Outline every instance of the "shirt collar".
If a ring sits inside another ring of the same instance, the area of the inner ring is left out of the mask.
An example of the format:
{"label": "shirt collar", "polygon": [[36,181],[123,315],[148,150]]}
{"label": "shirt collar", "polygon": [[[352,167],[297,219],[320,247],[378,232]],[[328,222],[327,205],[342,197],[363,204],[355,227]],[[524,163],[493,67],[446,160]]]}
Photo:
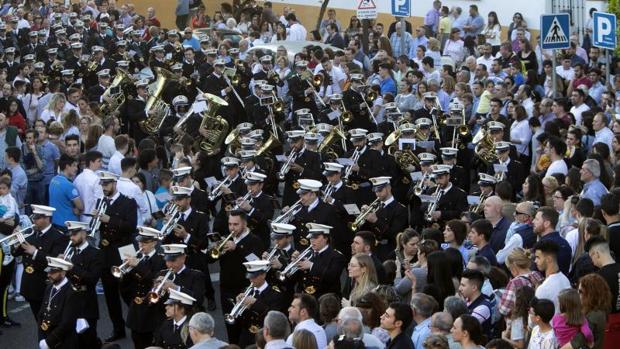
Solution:
{"label": "shirt collar", "polygon": [[176,273],[176,275],[180,275],[186,268],[186,267],[184,264],[181,269]]}
{"label": "shirt collar", "polygon": [[85,250],[89,245],[88,241],[85,240],[81,245],[76,248],[80,251],[77,252],[81,252]]}
{"label": "shirt collar", "polygon": [[189,208],[183,212],[182,211],[183,217],[186,220],[191,213],[192,212],[192,208],[190,205]]}
{"label": "shirt collar", "polygon": [[262,286],[258,288],[254,287],[254,290],[258,290],[259,292],[260,293],[261,293],[266,289],[268,288],[268,283],[265,281]]}
{"label": "shirt collar", "polygon": [[235,244],[242,240],[247,236],[248,236],[250,232],[248,228],[237,237],[235,238],[234,239]]}
{"label": "shirt collar", "polygon": [[384,207],[389,205],[390,204],[394,201],[394,197],[392,195],[391,197],[384,201],[383,200],[383,205]]}
{"label": "shirt collar", "polygon": [[52,225],[51,223],[50,225],[40,231],[40,235],[44,235],[46,233],[51,229]]}
{"label": "shirt collar", "polygon": [[115,194],[111,197],[109,198],[110,204],[111,205],[117,200],[120,195],[120,192],[117,190]]}
{"label": "shirt collar", "polygon": [[308,212],[312,211],[318,204],[319,202],[318,196],[308,207]]}
{"label": "shirt collar", "polygon": [[340,189],[341,186],[342,188],[343,183],[341,179],[338,183],[333,186],[335,192],[336,191]]}
{"label": "shirt collar", "polygon": [[178,322],[173,320],[173,324],[176,326],[182,326],[185,321],[186,321],[187,317],[188,316],[185,316],[178,321]]}
{"label": "shirt collar", "polygon": [[53,287],[56,291],[57,292],[66,284],[68,283],[68,280],[65,276],[58,285],[54,285]]}

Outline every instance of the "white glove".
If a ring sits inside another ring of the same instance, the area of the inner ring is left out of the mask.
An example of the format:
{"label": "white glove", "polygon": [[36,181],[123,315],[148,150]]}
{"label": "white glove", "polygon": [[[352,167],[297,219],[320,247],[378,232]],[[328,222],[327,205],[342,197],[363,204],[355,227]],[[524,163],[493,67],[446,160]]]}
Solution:
{"label": "white glove", "polygon": [[39,349],[49,349],[49,347],[44,339],[39,342]]}

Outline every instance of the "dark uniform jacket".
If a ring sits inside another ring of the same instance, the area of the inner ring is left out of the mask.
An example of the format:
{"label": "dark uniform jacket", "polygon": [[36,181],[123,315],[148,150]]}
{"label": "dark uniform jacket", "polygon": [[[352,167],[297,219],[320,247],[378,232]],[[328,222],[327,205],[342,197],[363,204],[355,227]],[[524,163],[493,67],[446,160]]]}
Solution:
{"label": "dark uniform jacket", "polygon": [[[260,239],[251,232],[236,243],[236,247],[233,251],[229,251],[221,255],[219,258],[221,272],[220,273],[220,288],[228,290],[232,292],[242,291],[247,287],[248,283],[246,276],[246,269],[242,263],[252,260],[253,255],[259,258],[265,250]],[[215,262],[208,255],[209,262]]]}
{"label": "dark uniform jacket", "polygon": [[299,173],[292,170],[289,170],[284,179],[285,183],[284,188],[283,200],[282,202],[283,206],[288,206],[297,201],[298,199],[298,195],[296,191],[299,187],[298,180],[302,178],[320,180],[321,178],[321,160],[319,154],[313,151],[303,149],[294,162],[304,168],[303,172]]}
{"label": "dark uniform jacket", "polygon": [[289,91],[288,93],[292,100],[292,105],[293,111],[304,108],[309,108],[314,116],[315,115],[318,114],[318,108],[314,99],[313,95],[305,96],[305,91],[310,85],[305,81],[300,78],[298,74],[293,74],[288,80]]}
{"label": "dark uniform jacket", "polygon": [[194,345],[189,334],[189,330],[188,326],[190,319],[189,315],[179,329],[175,329],[174,323],[172,319],[168,319],[163,322],[160,327],[154,334],[154,345],[166,349],[185,349]]}
{"label": "dark uniform jacket", "polygon": [[329,204],[334,211],[331,215],[336,216],[339,227],[338,231],[332,230],[333,237],[332,244],[337,250],[342,252],[345,257],[350,258],[350,247],[355,233],[349,230],[346,223],[351,222],[355,217],[348,214],[344,206],[346,204],[350,204],[355,203],[355,192],[343,183],[338,189],[333,191],[331,196],[334,200],[333,203]]}
{"label": "dark uniform jacket", "polygon": [[207,215],[190,207],[189,212],[182,212],[183,215],[187,215],[187,217],[181,217],[179,224],[184,227],[184,228],[189,235],[189,240],[185,241],[172,232],[163,239],[163,244],[185,244],[188,246],[187,253],[186,265],[190,268],[203,271],[206,266],[206,255],[200,252],[208,247],[207,235],[209,232],[209,219]]}
{"label": "dark uniform jacket", "polygon": [[441,212],[441,216],[440,221],[444,223],[452,219],[458,219],[461,213],[467,210],[468,206],[467,198],[467,194],[463,190],[459,188],[454,185],[452,185],[450,189],[445,193],[442,196],[437,205],[437,210]]}
{"label": "dark uniform jacket", "polygon": [[165,267],[165,263],[161,255],[156,254],[142,261],[123,278],[132,285],[132,293],[133,299],[128,311],[126,323],[128,328],[139,333],[146,333],[155,331],[164,319],[163,314],[160,307],[151,305],[146,297],[154,285],[154,280]]}
{"label": "dark uniform jacket", "polygon": [[56,257],[63,253],[68,244],[67,238],[58,230],[51,226],[44,234],[36,233],[26,238],[26,241],[38,249],[35,257],[24,253],[24,251],[21,247],[17,247],[13,254],[15,256],[22,256],[22,262],[24,267],[24,271],[22,275],[21,294],[27,300],[33,300],[38,301],[42,300],[48,278],[46,272],[44,271],[47,266],[47,261],[46,257]]}
{"label": "dark uniform jacket", "polygon": [[117,192],[118,197],[108,206],[105,214],[110,216],[110,221],[107,223],[101,223],[100,232],[101,240],[99,244],[104,256],[104,267],[108,270],[113,266],[117,266],[121,264],[121,260],[118,251],[118,247],[124,246],[132,243],[132,236],[135,232],[137,221],[137,205],[135,201]]}
{"label": "dark uniform jacket", "polygon": [[45,339],[49,348],[73,349],[77,347],[77,334],[75,331],[76,322],[79,316],[79,310],[80,302],[73,289],[70,282],[67,281],[59,290],[52,294],[53,285],[48,285],[41,289],[44,294],[42,305],[38,315],[39,323],[39,340]]}
{"label": "dark uniform jacket", "polygon": [[66,274],[76,292],[76,296],[80,301],[80,311],[79,318],[90,319],[99,319],[99,313],[96,289],[96,285],[101,275],[103,268],[103,257],[100,250],[88,244],[83,250],[79,252],[75,250],[71,259],[74,267]]}
{"label": "dark uniform jacket", "polygon": [[250,344],[254,343],[255,334],[251,332],[262,328],[264,319],[268,312],[272,310],[283,312],[286,309],[287,305],[281,291],[278,287],[267,284],[266,288],[256,295],[253,288],[251,295],[257,300],[242,314],[240,321],[243,327],[242,333],[240,337],[240,341],[242,345]]}
{"label": "dark uniform jacket", "polygon": [[377,130],[377,126],[372,119],[369,109],[364,105],[363,107],[364,98],[361,94],[351,89],[343,90],[343,100],[346,110],[351,112],[353,115],[353,119],[350,123],[346,125],[346,129],[362,128],[368,130],[369,132],[373,132]]}
{"label": "dark uniform jacket", "polygon": [[[309,207],[303,206],[299,212],[294,217],[291,221],[291,224],[295,225],[294,238],[295,247],[299,250],[303,250],[309,246],[309,241],[306,237],[308,233],[306,223],[314,223],[327,225],[333,227],[330,233],[332,241],[339,243],[350,237],[350,232],[346,230],[346,223],[343,221],[339,221],[338,216],[334,214],[333,207],[317,198],[316,205],[312,204]],[[341,239],[342,234],[346,237]]]}
{"label": "dark uniform jacket", "polygon": [[377,219],[375,223],[366,222],[359,230],[368,230],[374,233],[377,241],[377,246],[375,250],[376,256],[382,261],[394,258],[393,254],[396,246],[396,238],[397,234],[403,231],[408,225],[408,213],[406,207],[394,199],[383,207],[378,209],[376,213]]}
{"label": "dark uniform jacket", "polygon": [[[372,202],[376,198],[372,191],[372,185],[369,179],[371,178],[385,175],[384,162],[379,152],[370,148],[366,145],[362,150],[357,163],[359,167],[359,172],[351,172],[349,179],[349,183],[356,192],[356,198],[358,206]],[[352,149],[348,152],[347,157],[351,158],[355,149]]]}
{"label": "dark uniform jacket", "polygon": [[[521,162],[510,157],[510,161],[507,166],[508,170],[503,179],[509,181],[513,189],[513,195],[520,191],[524,180],[524,173],[528,173],[524,169]],[[487,173],[491,175],[495,175],[494,164],[499,164],[498,159],[489,165]]]}
{"label": "dark uniform jacket", "polygon": [[216,200],[213,204],[219,199],[221,203],[220,208],[214,220],[213,231],[217,232],[223,235],[229,235],[228,222],[228,212],[235,207],[237,198],[242,198],[247,192],[247,187],[245,184],[240,172],[228,187],[231,192],[230,194],[222,195],[216,199]]}
{"label": "dark uniform jacket", "polygon": [[248,214],[248,226],[253,233],[260,238],[263,243],[263,246],[268,247],[271,241],[270,234],[270,228],[269,224],[273,217],[274,213],[274,209],[273,198],[262,192],[256,197],[251,197],[250,202],[252,208]]}
{"label": "dark uniform jacket", "polygon": [[340,276],[347,263],[344,257],[339,251],[335,250],[329,245],[326,250],[322,251],[317,256],[311,255],[310,260],[313,264],[311,269],[307,271],[300,271],[301,277],[301,281],[299,285],[300,291],[313,295],[317,299],[324,294],[329,293],[333,293],[340,294],[341,290],[340,281]]}

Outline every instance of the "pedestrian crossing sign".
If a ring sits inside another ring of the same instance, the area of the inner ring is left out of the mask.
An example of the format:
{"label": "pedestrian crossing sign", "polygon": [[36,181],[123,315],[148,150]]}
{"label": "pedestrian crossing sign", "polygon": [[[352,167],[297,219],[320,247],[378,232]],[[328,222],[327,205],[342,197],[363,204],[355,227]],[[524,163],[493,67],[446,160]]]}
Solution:
{"label": "pedestrian crossing sign", "polygon": [[570,42],[569,38],[570,34],[569,14],[551,14],[549,15],[541,15],[541,40],[540,44],[542,49],[565,49],[570,47]]}

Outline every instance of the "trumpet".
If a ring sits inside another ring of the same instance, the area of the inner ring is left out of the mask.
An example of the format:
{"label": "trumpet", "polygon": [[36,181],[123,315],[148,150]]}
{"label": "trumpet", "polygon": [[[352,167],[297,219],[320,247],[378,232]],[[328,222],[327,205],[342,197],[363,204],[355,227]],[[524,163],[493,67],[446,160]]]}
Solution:
{"label": "trumpet", "polygon": [[443,191],[442,191],[440,186],[437,186],[437,190],[436,188],[434,195],[433,193],[434,201],[430,203],[428,207],[424,217],[426,221],[431,222],[432,220],[432,213],[436,210],[438,203],[443,195]]}
{"label": "trumpet", "polygon": [[250,191],[248,191],[242,198],[238,199],[235,205],[236,206],[233,206],[232,210],[235,211],[240,209],[240,204],[243,202],[251,199],[251,195],[252,195]]}
{"label": "trumpet", "polygon": [[165,215],[174,215],[178,210],[178,205],[172,201],[170,201],[163,207],[162,211],[164,214]]}
{"label": "trumpet", "polygon": [[472,212],[480,215],[483,213],[484,207],[484,201],[491,195],[489,194],[481,193],[479,197],[479,201],[478,204],[472,206],[470,210],[470,212]]}
{"label": "trumpet", "polygon": [[233,235],[231,232],[228,236],[219,243],[212,249],[209,252],[210,257],[214,259],[218,259],[224,253],[223,249],[226,243],[227,242],[232,239]]}
{"label": "trumpet", "polygon": [[234,305],[230,312],[230,313],[224,315],[226,323],[230,324],[234,324],[236,319],[243,314],[243,312],[248,308],[245,304],[245,300],[249,297],[254,287],[250,284],[245,291],[242,297]]}
{"label": "trumpet", "polygon": [[323,192],[323,201],[327,203],[329,203],[325,200],[332,195],[334,191],[335,188],[333,184],[331,183],[332,182],[328,183],[324,191]]}
{"label": "trumpet", "polygon": [[176,278],[176,275],[173,269],[168,269],[167,273],[164,276],[160,282],[147,294],[147,298],[148,298],[150,303],[154,304],[158,302],[161,297],[165,294],[165,290],[163,290],[164,283],[169,280],[169,281],[174,282]]}
{"label": "trumpet", "polygon": [[71,241],[70,240],[63,254],[63,257],[62,257],[64,260],[71,261],[72,258],[74,253],[73,250]]}
{"label": "trumpet", "polygon": [[[10,247],[26,242],[26,238],[34,234],[34,230],[30,227],[18,231],[7,236],[7,237],[0,239],[0,245],[5,245],[6,247]],[[33,231],[28,234],[24,234],[24,233],[29,230]]]}
{"label": "trumpet", "polygon": [[96,208],[97,214],[91,220],[89,224],[90,234],[88,235],[93,236],[98,232],[101,224],[101,216],[105,213],[106,209],[107,211],[108,203],[105,197],[100,199],[98,204]]}
{"label": "trumpet", "polygon": [[286,175],[289,171],[291,166],[296,160],[299,155],[299,151],[295,149],[293,149],[289,155],[286,162],[283,164],[279,172],[278,173],[278,178],[281,182],[282,181],[284,180]]}
{"label": "trumpet", "polygon": [[376,213],[377,210],[382,207],[382,203],[380,199],[378,198],[373,201],[373,202],[360,212],[360,213],[356,218],[351,224],[350,227],[352,231],[355,231],[363,225],[367,217],[372,213]]}
{"label": "trumpet", "polygon": [[357,164],[358,161],[360,156],[360,149],[356,148],[353,153],[351,157],[353,164],[346,167],[345,172],[343,178],[343,182],[347,183],[352,172],[352,169],[353,165]]}
{"label": "trumpet", "polygon": [[432,178],[431,174],[425,173],[418,183],[415,185],[414,189],[414,193],[417,197],[421,195],[427,190],[428,186],[426,185],[426,181]]}
{"label": "trumpet", "polygon": [[[127,260],[119,266],[112,266],[111,270],[111,274],[116,278],[121,278],[132,270],[134,267],[130,266]],[[144,254],[142,249],[141,249],[137,252],[136,256],[141,255],[138,259],[138,263],[139,263],[144,259],[146,255]]]}
{"label": "trumpet", "polygon": [[[277,243],[270,251],[266,259],[264,259],[271,262],[274,258],[280,249],[278,248]],[[267,270],[268,272],[271,268],[271,266],[270,265],[269,268]]]}
{"label": "trumpet", "polygon": [[303,207],[301,203],[301,199],[296,202],[287,210],[273,220],[272,223],[283,223],[288,224],[292,219]]}
{"label": "trumpet", "polygon": [[160,237],[163,237],[168,235],[172,233],[173,229],[177,226],[182,216],[182,215],[181,211],[180,213],[177,205],[171,213],[170,212],[171,217],[163,226],[161,229],[161,233]]}
{"label": "trumpet", "polygon": [[212,189],[208,197],[209,201],[213,201],[222,194],[222,190],[224,187],[228,188],[232,183],[233,182],[231,176],[227,176],[225,179]]}
{"label": "trumpet", "polygon": [[298,263],[303,259],[308,257],[312,252],[312,247],[309,247],[299,254],[297,258],[289,263],[281,272],[277,274],[279,280],[284,281],[289,278],[296,273],[299,269]]}

